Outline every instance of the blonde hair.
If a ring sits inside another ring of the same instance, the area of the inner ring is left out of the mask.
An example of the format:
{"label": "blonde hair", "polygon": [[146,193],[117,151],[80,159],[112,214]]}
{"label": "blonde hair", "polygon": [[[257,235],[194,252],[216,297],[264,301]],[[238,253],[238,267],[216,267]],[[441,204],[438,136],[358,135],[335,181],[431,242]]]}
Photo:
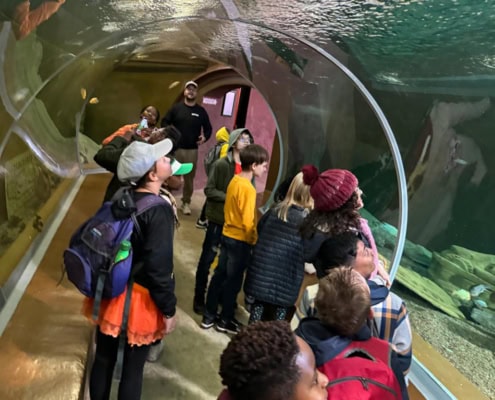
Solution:
{"label": "blonde hair", "polygon": [[284,199],[280,203],[277,207],[277,216],[285,222],[287,222],[287,217],[288,211],[292,205],[297,205],[306,208],[313,209],[313,200],[310,194],[310,186],[305,184],[303,180],[303,173],[299,172],[293,179],[290,185],[286,195]]}

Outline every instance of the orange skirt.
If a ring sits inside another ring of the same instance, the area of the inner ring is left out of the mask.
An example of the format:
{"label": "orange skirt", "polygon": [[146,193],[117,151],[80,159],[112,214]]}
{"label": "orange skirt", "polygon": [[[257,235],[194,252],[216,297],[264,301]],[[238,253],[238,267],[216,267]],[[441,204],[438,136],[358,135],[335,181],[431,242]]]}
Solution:
{"label": "orange skirt", "polygon": [[[147,345],[157,340],[162,339],[165,335],[165,319],[162,313],[156,306],[149,293],[148,289],[134,282],[132,290],[128,321],[127,330],[127,337],[129,345]],[[110,299],[102,299],[98,320],[94,321],[92,318],[94,299],[89,298],[85,298],[83,305],[83,314],[92,322],[97,324],[101,332],[112,337],[118,337],[121,331],[123,313],[127,289],[122,294],[117,297]]]}

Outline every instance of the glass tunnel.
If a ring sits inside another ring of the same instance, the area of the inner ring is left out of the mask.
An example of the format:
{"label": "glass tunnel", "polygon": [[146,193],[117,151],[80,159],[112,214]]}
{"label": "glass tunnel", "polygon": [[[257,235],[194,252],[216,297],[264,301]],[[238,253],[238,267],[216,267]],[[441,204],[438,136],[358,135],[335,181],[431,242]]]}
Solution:
{"label": "glass tunnel", "polygon": [[[43,368],[49,357],[65,357],[70,350],[70,337],[64,337],[62,346],[49,347],[40,335],[41,351],[10,334],[18,313],[29,313],[30,306],[50,309],[48,326],[65,323],[54,307],[47,307],[45,295],[19,294],[19,287],[27,284],[51,236],[69,208],[79,216],[73,228],[92,212],[78,210],[71,202],[89,179],[108,179],[108,174],[92,160],[103,139],[120,127],[137,121],[142,106],[155,104],[162,115],[181,98],[185,82],[195,80],[199,86],[200,103],[208,111],[214,132],[222,126],[250,128],[256,142],[271,150],[268,176],[257,185],[261,209],[268,207],[278,184],[310,162],[320,169],[345,168],[355,173],[365,194],[362,215],[369,221],[380,255],[394,279],[392,290],[406,301],[414,337],[410,382],[426,399],[495,398],[495,293],[495,256],[493,242],[495,163],[490,155],[495,143],[490,133],[495,119],[491,98],[494,91],[495,46],[492,39],[494,6],[488,1],[449,0],[439,1],[320,1],[214,0],[195,1],[5,0],[0,5],[0,315],[0,344],[7,364],[28,369],[25,380],[57,381],[57,367]],[[206,357],[211,373],[203,373],[201,367],[181,365],[179,358],[191,349],[179,337],[195,342],[193,319],[184,323],[189,330],[172,338],[165,366],[146,369],[143,398],[217,398],[221,384],[217,375],[219,351]],[[73,381],[70,389],[58,388],[55,396],[30,397],[16,371],[0,372],[0,398],[76,398],[83,383],[90,329],[80,314],[81,297],[67,284],[56,285],[60,266],[51,266],[50,279],[36,289],[71,307],[68,328],[59,332],[70,335],[78,327],[79,350],[72,364],[66,358],[59,364],[72,373],[58,376],[59,382]],[[200,167],[194,181],[200,197],[207,177]],[[197,263],[197,255],[176,251],[177,271],[186,258]],[[59,262],[68,238],[57,246],[53,258]],[[104,187],[90,193],[89,198],[103,199]],[[211,138],[200,151],[200,160],[214,144]],[[26,295],[37,301],[15,308]],[[209,345],[222,349],[226,341]],[[179,233],[176,241],[189,239]]]}

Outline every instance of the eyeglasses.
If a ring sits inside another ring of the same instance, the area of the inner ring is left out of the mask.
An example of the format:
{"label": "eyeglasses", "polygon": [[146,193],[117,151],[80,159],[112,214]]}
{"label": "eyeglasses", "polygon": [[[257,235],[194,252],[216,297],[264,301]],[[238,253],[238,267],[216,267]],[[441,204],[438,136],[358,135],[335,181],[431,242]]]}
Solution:
{"label": "eyeglasses", "polygon": [[245,139],[246,138],[241,138],[238,140],[241,144],[242,143],[250,144],[251,142],[251,140],[249,138]]}

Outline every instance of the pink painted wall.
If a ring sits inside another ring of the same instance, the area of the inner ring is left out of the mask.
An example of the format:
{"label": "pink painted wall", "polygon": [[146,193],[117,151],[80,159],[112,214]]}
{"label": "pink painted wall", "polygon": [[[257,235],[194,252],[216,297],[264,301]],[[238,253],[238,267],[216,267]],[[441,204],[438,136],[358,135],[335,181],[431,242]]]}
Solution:
{"label": "pink painted wall", "polygon": [[[207,178],[203,166],[203,160],[209,149],[215,145],[215,133],[220,127],[225,126],[232,131],[234,127],[235,117],[239,98],[240,88],[236,97],[236,103],[234,109],[233,117],[226,117],[221,115],[223,100],[225,93],[233,89],[229,87],[227,88],[219,88],[204,95],[202,105],[208,113],[212,127],[212,137],[204,145],[200,146],[198,154],[198,167],[196,173],[194,186],[195,190],[202,190],[206,183]],[[246,126],[253,135],[256,143],[265,147],[271,155],[276,128],[275,122],[268,106],[264,99],[256,90],[252,89],[249,102],[246,122]],[[267,174],[265,176],[256,180],[256,186],[257,192],[263,192],[266,184]],[[216,99],[216,104],[204,104],[204,98]]]}
{"label": "pink painted wall", "polygon": [[[209,116],[210,122],[212,126],[212,134],[210,138],[206,143],[199,147],[198,158],[198,165],[196,173],[194,186],[195,190],[203,189],[206,184],[207,177],[203,165],[203,161],[206,154],[210,148],[214,147],[216,143],[215,137],[216,131],[225,125],[231,132],[234,127],[236,112],[236,108],[239,98],[240,88],[236,96],[236,103],[232,117],[221,116],[223,103],[223,99],[226,92],[233,90],[231,87],[226,88],[218,88],[204,95],[202,101],[201,106],[205,108]],[[205,98],[216,100],[216,104],[208,104],[204,102]]]}
{"label": "pink painted wall", "polygon": [[[254,136],[255,143],[259,144],[267,149],[268,153],[271,154],[275,135],[276,133],[276,124],[270,108],[260,93],[256,90],[252,89],[251,92],[246,121],[246,126]],[[258,193],[264,192],[268,175],[268,171],[263,177],[256,179],[256,188]]]}

